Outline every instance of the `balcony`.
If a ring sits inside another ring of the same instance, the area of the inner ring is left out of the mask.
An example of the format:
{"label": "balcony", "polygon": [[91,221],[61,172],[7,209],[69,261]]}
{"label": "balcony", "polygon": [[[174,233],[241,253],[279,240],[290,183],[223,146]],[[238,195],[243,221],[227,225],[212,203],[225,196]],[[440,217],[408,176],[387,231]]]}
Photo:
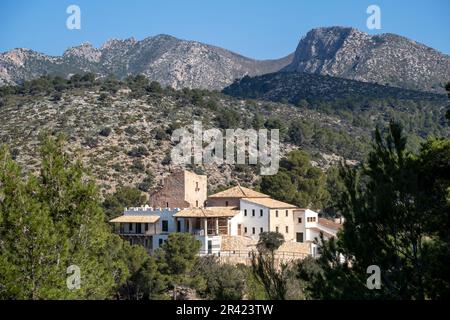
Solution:
{"label": "balcony", "polygon": [[[217,236],[221,234],[222,234],[220,228],[218,233],[215,228],[208,228],[207,231],[207,236]],[[192,232],[192,234],[200,236],[205,236],[205,230],[203,229],[193,229]],[[226,229],[224,230],[225,234],[226,234]]]}
{"label": "balcony", "polygon": [[121,229],[120,231],[119,229],[119,234],[122,235],[127,236],[125,235],[134,236],[151,236],[156,234],[154,230],[150,230],[146,231],[142,230],[141,232],[137,232],[134,230],[125,230]]}

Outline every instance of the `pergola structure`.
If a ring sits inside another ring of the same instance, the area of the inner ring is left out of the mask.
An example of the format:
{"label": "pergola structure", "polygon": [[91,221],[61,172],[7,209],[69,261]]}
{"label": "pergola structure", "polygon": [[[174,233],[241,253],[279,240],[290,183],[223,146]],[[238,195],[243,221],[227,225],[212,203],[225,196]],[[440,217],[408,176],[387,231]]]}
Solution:
{"label": "pergola structure", "polygon": [[176,225],[179,218],[183,218],[185,222],[185,230],[192,234],[213,235],[226,235],[229,233],[228,226],[228,220],[240,212],[237,207],[208,207],[206,208],[190,208],[182,210],[174,215]]}
{"label": "pergola structure", "polygon": [[156,215],[134,215],[128,214],[130,215],[123,215],[115,218],[109,221],[109,222],[117,224],[120,226],[120,231],[119,229],[120,234],[127,234],[126,230],[124,230],[123,225],[124,227],[124,223],[135,224],[142,224],[140,223],[148,224],[149,227],[147,231],[145,231],[144,235],[153,235],[157,233],[157,229],[156,224],[160,219],[160,217]]}

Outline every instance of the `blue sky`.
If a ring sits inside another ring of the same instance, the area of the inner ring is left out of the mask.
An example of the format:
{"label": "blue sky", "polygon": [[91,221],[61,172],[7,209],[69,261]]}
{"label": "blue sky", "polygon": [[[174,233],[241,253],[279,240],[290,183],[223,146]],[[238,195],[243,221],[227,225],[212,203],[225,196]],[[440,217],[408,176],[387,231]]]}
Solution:
{"label": "blue sky", "polygon": [[[110,38],[123,38],[134,37],[139,40],[149,36],[163,33],[186,39],[199,41],[223,47],[244,55],[257,59],[278,58],[294,51],[299,40],[307,31],[314,27],[338,25],[355,27],[369,33],[396,33],[425,44],[450,55],[450,44],[448,32],[450,28],[450,0],[391,1],[369,0],[311,0],[307,1],[295,0],[163,0],[130,0],[124,1],[108,0],[0,0],[0,52],[19,47],[30,48],[47,54],[60,55],[67,47],[89,42],[98,47]],[[367,7],[372,4],[380,5],[381,11],[381,30],[370,31],[366,28]],[[73,3],[81,8],[81,30],[70,30],[66,28],[66,8]]]}

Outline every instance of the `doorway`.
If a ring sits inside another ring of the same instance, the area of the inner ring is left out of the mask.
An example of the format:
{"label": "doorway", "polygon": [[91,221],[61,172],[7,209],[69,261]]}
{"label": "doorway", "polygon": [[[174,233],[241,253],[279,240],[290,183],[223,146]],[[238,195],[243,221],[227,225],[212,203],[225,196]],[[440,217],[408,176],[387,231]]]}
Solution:
{"label": "doorway", "polygon": [[208,254],[212,254],[212,240],[208,240]]}

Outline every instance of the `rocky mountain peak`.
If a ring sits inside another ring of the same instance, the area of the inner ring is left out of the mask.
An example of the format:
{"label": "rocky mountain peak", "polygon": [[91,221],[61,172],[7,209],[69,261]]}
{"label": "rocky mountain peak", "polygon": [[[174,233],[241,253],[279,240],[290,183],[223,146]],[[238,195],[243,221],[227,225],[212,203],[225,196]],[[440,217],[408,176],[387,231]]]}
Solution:
{"label": "rocky mountain peak", "polygon": [[113,38],[109,39],[101,46],[100,50],[116,49],[125,46],[131,46],[135,44],[137,42],[134,37],[132,37],[125,39],[121,39]]}
{"label": "rocky mountain peak", "polygon": [[79,58],[84,59],[91,62],[99,62],[101,57],[101,52],[100,50],[93,47],[91,43],[87,42],[84,43],[78,46],[69,48],[63,53],[63,57],[68,58]]}
{"label": "rocky mountain peak", "polygon": [[113,74],[120,78],[135,74],[145,74],[151,79],[178,89],[183,88],[222,89],[238,78],[276,72],[281,70],[325,75],[410,89],[430,91],[443,91],[442,84],[450,78],[450,60],[449,56],[406,38],[392,34],[370,35],[350,27],[333,27],[311,29],[300,41],[295,54],[273,60],[257,60],[248,58],[225,49],[195,41],[184,40],[165,34],[148,37],[139,41],[133,38],[123,39],[110,39],[98,49],[87,43],[67,49],[62,56],[55,57],[42,54],[26,49],[16,49],[0,55],[0,85],[17,83],[46,74],[68,75],[78,72],[93,72],[102,76]]}
{"label": "rocky mountain peak", "polygon": [[389,85],[403,88],[438,92],[443,90],[441,85],[450,78],[450,57],[424,45],[395,34],[370,35],[353,28],[343,27],[328,27],[314,29],[309,32],[301,39],[295,53],[293,62],[283,70],[318,74]]}

